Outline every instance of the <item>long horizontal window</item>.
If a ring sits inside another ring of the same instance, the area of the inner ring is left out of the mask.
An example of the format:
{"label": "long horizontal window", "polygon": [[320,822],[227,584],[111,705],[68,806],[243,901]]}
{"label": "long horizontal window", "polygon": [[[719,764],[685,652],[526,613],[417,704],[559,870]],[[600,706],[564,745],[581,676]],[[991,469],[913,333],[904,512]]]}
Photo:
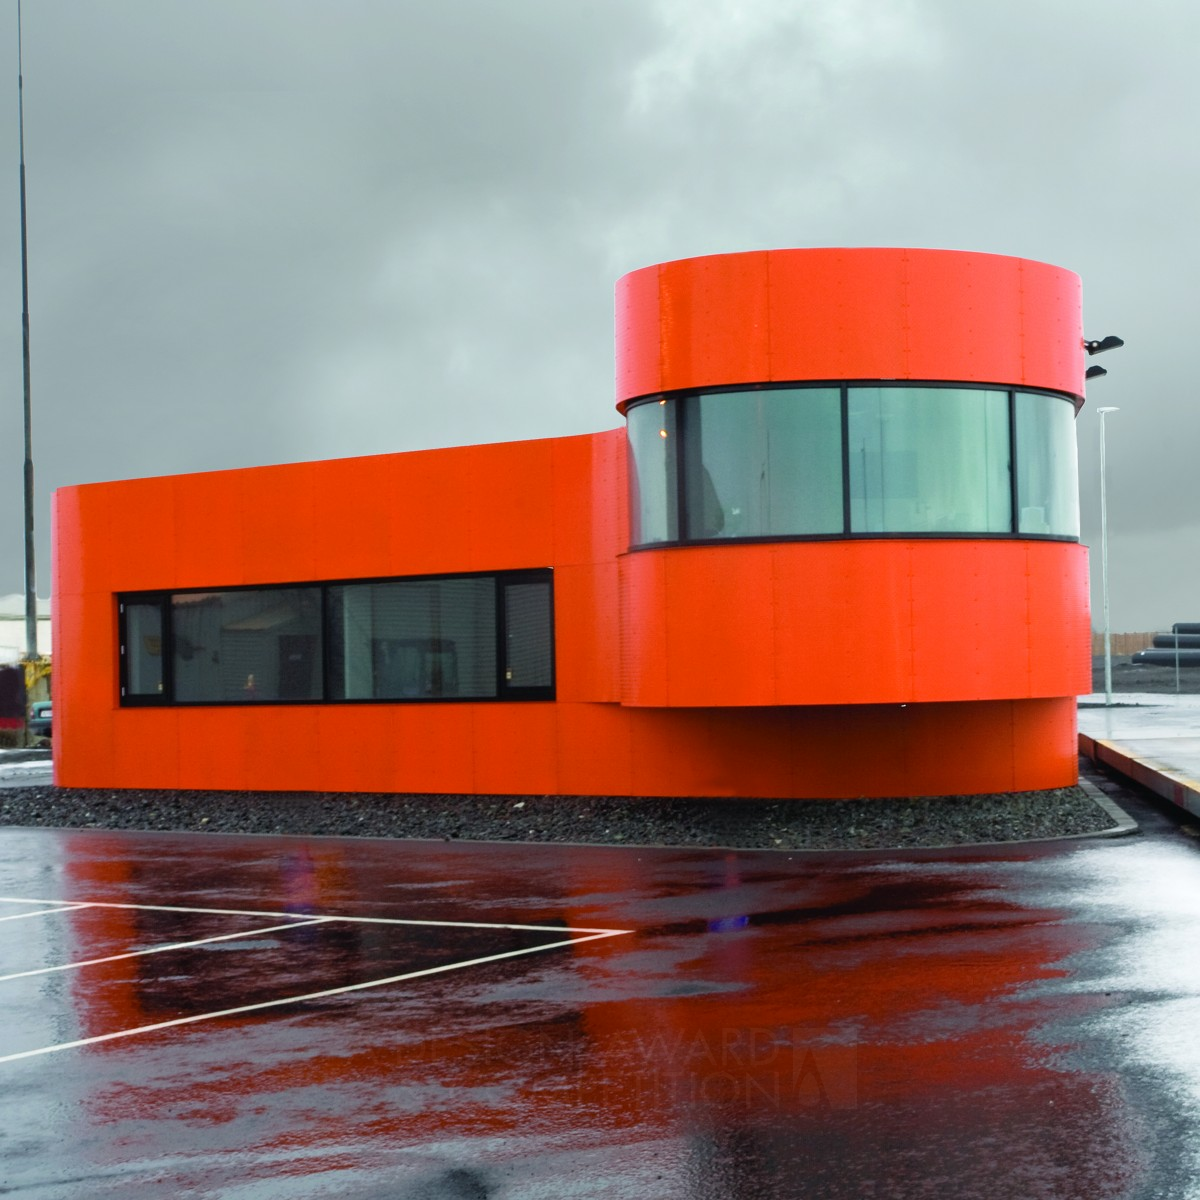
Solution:
{"label": "long horizontal window", "polygon": [[951,385],[907,385],[770,387],[678,394],[641,401],[628,409],[631,541],[634,546],[746,539],[907,535],[940,536],[974,535],[1079,538],[1074,400],[1061,394]]}
{"label": "long horizontal window", "polygon": [[118,597],[121,703],[125,705],[280,703],[332,703],[354,701],[546,700],[554,698],[553,599],[552,574],[549,570],[254,588],[129,594]]}

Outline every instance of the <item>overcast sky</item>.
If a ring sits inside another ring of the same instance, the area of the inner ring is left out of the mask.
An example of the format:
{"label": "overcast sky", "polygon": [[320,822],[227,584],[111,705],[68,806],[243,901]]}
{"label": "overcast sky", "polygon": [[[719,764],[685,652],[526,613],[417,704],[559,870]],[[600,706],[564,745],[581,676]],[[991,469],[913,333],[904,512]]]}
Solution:
{"label": "overcast sky", "polygon": [[[49,493],[61,484],[593,431],[614,426],[612,286],[624,271],[675,257],[773,247],[896,245],[980,250],[1043,259],[1083,276],[1087,336],[1122,335],[1078,422],[1085,526],[1099,580],[1097,405],[1120,406],[1107,420],[1112,628],[1137,631],[1200,618],[1200,406],[1193,402],[1196,305],[1200,6],[1180,0],[1005,0],[435,0],[25,0],[24,57],[39,590],[50,593]],[[0,45],[0,199],[0,351],[0,592],[22,590],[21,375],[15,0],[2,0]]]}

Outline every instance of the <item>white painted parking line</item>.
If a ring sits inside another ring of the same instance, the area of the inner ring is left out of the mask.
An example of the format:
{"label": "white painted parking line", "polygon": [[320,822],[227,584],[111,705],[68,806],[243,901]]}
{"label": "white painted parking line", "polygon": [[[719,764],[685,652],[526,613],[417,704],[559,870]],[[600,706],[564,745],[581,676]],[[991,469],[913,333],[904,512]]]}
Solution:
{"label": "white painted parking line", "polygon": [[152,946],[145,949],[0,975],[0,983],[10,980],[77,969],[159,953],[196,947],[212,943],[240,939],[287,929],[293,929],[328,922],[331,918],[317,917],[277,925],[250,929],[182,942]]}
{"label": "white painted parking line", "polygon": [[68,903],[61,904],[57,907],[40,908],[25,912],[0,917],[0,922],[18,920],[64,912],[68,912],[88,907],[85,903]]}
{"label": "white painted parking line", "polygon": [[19,897],[0,897],[0,904],[40,905],[31,911],[0,918],[6,920],[87,909],[140,910],[209,916],[232,916],[274,919],[278,924],[70,963],[59,964],[0,976],[0,981],[53,973],[162,952],[332,922],[411,927],[437,927],[499,931],[536,932],[582,935],[537,945],[357,983],[169,1020],[0,1056],[0,1064],[174,1027],[229,1017],[356,992],[507,959],[631,933],[628,929],[599,929],[546,925],[349,916],[342,914],[322,914],[95,901],[70,902],[59,899]]}
{"label": "white painted parking line", "polygon": [[[419,970],[379,979],[232,1008],[203,1013],[95,1036],[0,1056],[0,1063],[16,1061],[200,1022],[238,1016],[253,1012],[356,992],[539,952],[630,933],[630,930],[606,930],[578,938],[573,938]],[[485,928],[528,929],[538,928],[527,926],[492,926]],[[463,924],[439,922],[397,922],[395,924]],[[141,907],[124,905],[112,905],[109,907]],[[552,927],[557,932],[565,932],[561,927]]]}
{"label": "white painted parking line", "polygon": [[249,916],[272,919],[306,921],[313,919],[405,926],[429,926],[455,928],[584,933],[603,935],[613,935],[631,932],[627,930],[601,929],[562,926],[485,922],[471,922],[353,916],[340,914],[290,913],[289,912],[92,901],[70,902],[59,899],[40,899],[0,897],[0,903],[32,903],[48,905],[60,905],[73,904],[77,907],[87,907],[172,912],[192,914]]}

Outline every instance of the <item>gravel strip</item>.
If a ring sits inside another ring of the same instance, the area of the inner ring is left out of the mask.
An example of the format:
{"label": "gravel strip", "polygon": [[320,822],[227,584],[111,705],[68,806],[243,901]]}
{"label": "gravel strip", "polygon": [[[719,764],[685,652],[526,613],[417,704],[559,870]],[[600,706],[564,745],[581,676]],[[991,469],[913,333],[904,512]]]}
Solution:
{"label": "gravel strip", "polygon": [[0,791],[0,825],[109,829],[466,840],[778,849],[914,848],[1080,835],[1113,828],[1113,818],[1081,787],[978,796],[816,801],[795,801],[533,796],[412,795],[328,793],[258,793],[69,789],[49,787],[13,787]]}

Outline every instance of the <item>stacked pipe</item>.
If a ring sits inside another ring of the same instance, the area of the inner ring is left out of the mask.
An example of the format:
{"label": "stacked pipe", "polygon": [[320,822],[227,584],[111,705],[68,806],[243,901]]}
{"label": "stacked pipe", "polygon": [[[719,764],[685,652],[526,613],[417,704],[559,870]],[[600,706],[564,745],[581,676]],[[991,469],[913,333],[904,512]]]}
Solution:
{"label": "stacked pipe", "polygon": [[1156,635],[1153,640],[1153,648],[1142,650],[1132,655],[1131,662],[1136,665],[1200,667],[1200,622],[1175,622],[1170,633]]}

